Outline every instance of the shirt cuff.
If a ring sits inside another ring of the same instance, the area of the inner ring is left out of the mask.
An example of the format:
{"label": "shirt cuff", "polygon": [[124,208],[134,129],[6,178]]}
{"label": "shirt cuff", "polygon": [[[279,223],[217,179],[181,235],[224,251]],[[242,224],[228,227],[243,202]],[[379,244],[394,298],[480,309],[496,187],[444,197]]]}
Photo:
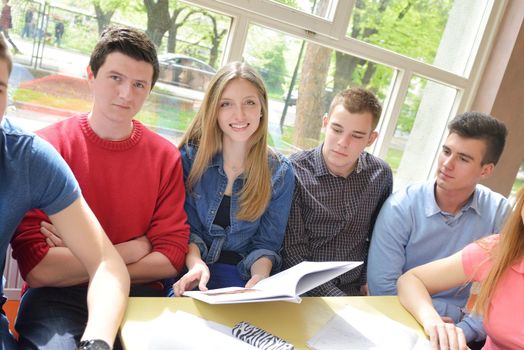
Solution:
{"label": "shirt cuff", "polygon": [[281,256],[273,251],[266,249],[256,249],[247,255],[237,266],[239,272],[241,277],[245,280],[249,280],[251,277],[251,267],[256,261],[262,257],[265,257],[271,260],[272,264],[272,269],[271,274],[279,272],[281,268],[282,262]]}

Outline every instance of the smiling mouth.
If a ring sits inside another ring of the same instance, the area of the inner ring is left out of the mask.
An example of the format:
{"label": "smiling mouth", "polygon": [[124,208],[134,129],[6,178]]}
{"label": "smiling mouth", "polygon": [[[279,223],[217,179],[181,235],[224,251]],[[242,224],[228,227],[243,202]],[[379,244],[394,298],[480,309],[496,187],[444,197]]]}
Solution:
{"label": "smiling mouth", "polygon": [[229,124],[231,128],[232,128],[236,130],[242,130],[246,128],[251,124],[248,123],[244,123],[242,124]]}

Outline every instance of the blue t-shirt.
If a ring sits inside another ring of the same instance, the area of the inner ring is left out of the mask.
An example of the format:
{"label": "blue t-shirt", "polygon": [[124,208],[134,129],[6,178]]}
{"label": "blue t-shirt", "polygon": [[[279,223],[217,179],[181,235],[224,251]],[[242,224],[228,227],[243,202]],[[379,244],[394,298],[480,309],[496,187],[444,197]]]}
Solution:
{"label": "blue t-shirt", "polygon": [[[6,251],[12,236],[24,215],[31,209],[41,209],[48,215],[53,215],[68,207],[80,196],[80,188],[71,171],[63,159],[52,146],[35,135],[25,132],[11,124],[8,120],[4,119],[0,124],[0,268],[4,268]],[[0,296],[4,287],[0,286]]]}

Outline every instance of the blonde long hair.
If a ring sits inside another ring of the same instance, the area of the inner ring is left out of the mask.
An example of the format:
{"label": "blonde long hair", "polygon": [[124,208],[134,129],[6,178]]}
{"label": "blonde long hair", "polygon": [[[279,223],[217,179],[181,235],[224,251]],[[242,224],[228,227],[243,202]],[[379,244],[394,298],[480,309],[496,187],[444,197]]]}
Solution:
{"label": "blonde long hair", "polygon": [[244,174],[245,181],[239,194],[240,209],[236,217],[240,220],[253,221],[260,217],[266,209],[271,197],[271,174],[268,161],[269,150],[267,144],[268,122],[268,99],[266,89],[262,79],[254,69],[245,63],[241,62],[232,62],[221,68],[211,80],[200,108],[180,142],[179,149],[188,144],[192,144],[198,147],[194,162],[186,183],[187,190],[191,191],[195,185],[201,178],[213,157],[223,149],[222,142],[223,133],[218,124],[218,112],[221,95],[228,84],[235,79],[244,79],[250,82],[257,90],[262,109],[259,127],[249,139]]}
{"label": "blonde long hair", "polygon": [[482,283],[479,295],[475,305],[475,311],[488,317],[489,305],[494,292],[502,276],[515,262],[524,257],[524,227],[523,220],[521,215],[524,204],[524,187],[518,192],[517,201],[513,211],[507,220],[500,233],[500,240],[498,244],[491,253],[492,266],[486,278]]}

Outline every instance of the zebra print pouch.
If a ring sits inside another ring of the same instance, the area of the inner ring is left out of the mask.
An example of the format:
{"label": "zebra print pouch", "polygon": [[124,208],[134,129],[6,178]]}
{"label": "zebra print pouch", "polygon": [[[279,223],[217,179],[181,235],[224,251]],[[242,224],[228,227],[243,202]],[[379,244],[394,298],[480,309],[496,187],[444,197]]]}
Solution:
{"label": "zebra print pouch", "polygon": [[237,338],[251,345],[260,349],[267,350],[294,350],[294,346],[280,338],[277,337],[259,328],[248,323],[243,321],[234,326],[232,330],[232,334]]}

